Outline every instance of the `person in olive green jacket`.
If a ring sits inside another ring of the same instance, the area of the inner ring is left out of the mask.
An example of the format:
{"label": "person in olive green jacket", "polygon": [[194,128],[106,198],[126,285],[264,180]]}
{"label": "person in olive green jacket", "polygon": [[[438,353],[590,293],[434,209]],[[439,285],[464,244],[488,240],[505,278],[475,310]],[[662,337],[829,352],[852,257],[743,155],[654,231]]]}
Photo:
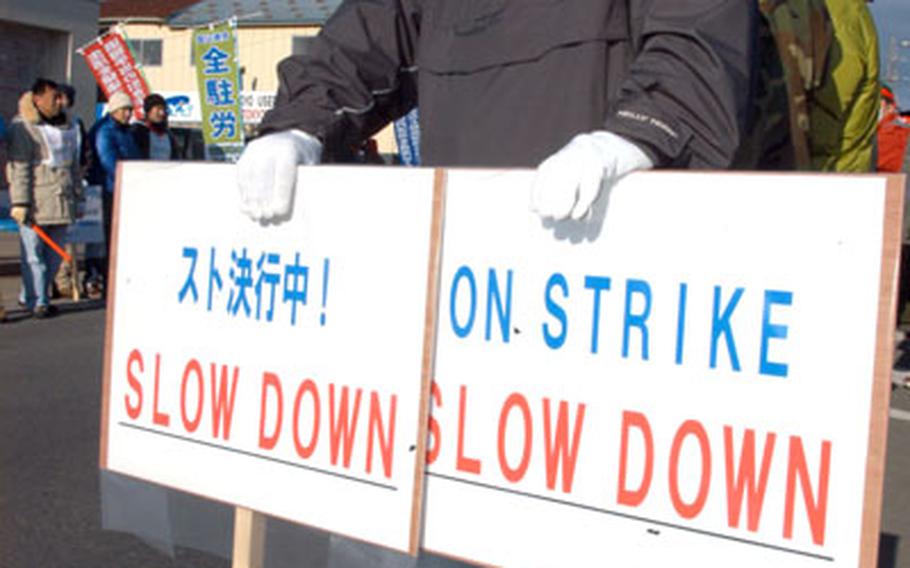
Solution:
{"label": "person in olive green jacket", "polygon": [[879,109],[879,47],[875,25],[864,0],[826,0],[835,33],[835,38],[828,57],[827,77],[815,97],[810,115],[811,135],[812,169],[818,171],[855,172],[868,172],[874,170],[873,149],[877,128]]}

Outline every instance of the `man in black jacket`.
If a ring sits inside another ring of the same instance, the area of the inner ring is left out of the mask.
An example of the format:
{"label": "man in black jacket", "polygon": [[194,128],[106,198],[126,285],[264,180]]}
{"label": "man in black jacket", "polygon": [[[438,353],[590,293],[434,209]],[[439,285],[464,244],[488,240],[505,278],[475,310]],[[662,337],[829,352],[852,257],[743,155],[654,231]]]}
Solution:
{"label": "man in black jacket", "polygon": [[540,165],[532,194],[533,206],[544,218],[583,218],[598,195],[631,171],[654,167],[730,168],[746,138],[755,76],[753,66],[758,17],[754,2],[719,0],[346,0],[325,26],[308,54],[285,59],[279,66],[280,86],[274,109],[265,116],[260,129],[265,135],[250,144],[238,164],[242,208],[255,220],[275,219],[288,215],[296,166],[343,158],[346,150],[420,103],[421,151],[426,166],[518,167]]}

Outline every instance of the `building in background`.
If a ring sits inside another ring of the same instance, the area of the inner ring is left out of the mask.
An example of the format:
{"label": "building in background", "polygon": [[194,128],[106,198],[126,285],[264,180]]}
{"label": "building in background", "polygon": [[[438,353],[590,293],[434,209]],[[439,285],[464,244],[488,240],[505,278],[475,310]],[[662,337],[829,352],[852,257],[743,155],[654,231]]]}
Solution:
{"label": "building in background", "polygon": [[77,90],[76,113],[88,119],[92,118],[95,95],[95,80],[76,52],[79,47],[96,36],[99,13],[99,0],[4,0],[0,5],[0,115],[9,120],[17,111],[17,101],[22,92],[30,87],[36,77],[43,76],[59,81],[73,84]]}
{"label": "building in background", "polygon": [[[17,113],[17,105],[20,95],[29,88],[37,77],[42,76],[61,82],[72,83],[77,91],[75,112],[89,124],[94,116],[95,82],[91,73],[76,52],[79,47],[96,36],[99,13],[99,0],[2,0],[0,4],[0,114],[6,123]],[[5,156],[0,153],[0,172],[4,170]],[[0,173],[0,185],[5,187],[4,174]]]}
{"label": "building in background", "polygon": [[873,16],[878,32],[881,63],[880,61],[881,80],[892,87],[902,109],[910,109],[910,26],[910,3],[905,0],[876,0],[868,5],[869,9]]}
{"label": "building in background", "polygon": [[[242,105],[245,125],[252,129],[260,122],[263,114],[272,107],[278,86],[277,65],[281,60],[293,54],[305,53],[312,39],[342,0],[161,0],[155,2],[139,0],[106,0],[101,4],[101,31],[119,25],[127,37],[152,91],[162,93],[169,102],[172,124],[182,126],[197,126],[202,123],[192,49],[192,29],[236,17],[241,76]],[[396,153],[392,128],[387,128],[377,136],[380,152]]]}

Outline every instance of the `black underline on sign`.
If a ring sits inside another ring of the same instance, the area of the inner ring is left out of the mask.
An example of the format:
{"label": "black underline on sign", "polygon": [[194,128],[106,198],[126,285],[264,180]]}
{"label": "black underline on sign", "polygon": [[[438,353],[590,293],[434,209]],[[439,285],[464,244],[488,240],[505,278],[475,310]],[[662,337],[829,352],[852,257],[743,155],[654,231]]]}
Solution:
{"label": "black underline on sign", "polygon": [[741,543],[830,562],[834,561],[833,557],[783,547],[699,529],[620,512],[529,493],[516,490],[428,471],[426,475],[451,481],[475,486],[495,491],[513,494],[520,496],[549,502],[599,513],[667,527],[702,535]]}
{"label": "black underline on sign", "polygon": [[248,451],[196,439],[133,424],[125,422],[118,422],[120,426],[175,439],[190,443],[209,447],[277,463],[351,481],[397,492],[397,487],[328,470],[263,455]]}

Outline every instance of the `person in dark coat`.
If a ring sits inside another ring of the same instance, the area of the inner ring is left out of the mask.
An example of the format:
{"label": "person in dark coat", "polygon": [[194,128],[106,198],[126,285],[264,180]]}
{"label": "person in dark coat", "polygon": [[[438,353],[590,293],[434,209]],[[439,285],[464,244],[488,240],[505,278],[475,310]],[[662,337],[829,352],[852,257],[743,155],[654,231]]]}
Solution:
{"label": "person in dark coat", "polygon": [[[74,107],[76,99],[76,89],[70,84],[59,84],[58,91],[63,112],[49,122],[63,129],[70,128],[74,129],[78,149],[79,177],[75,182],[77,186],[81,187],[83,177],[86,172],[90,157],[89,145],[87,139],[87,133],[83,121],[75,114]],[[70,297],[74,295],[74,288],[78,283],[74,277],[76,270],[76,262],[62,262],[54,278],[54,295],[60,297]],[[76,257],[74,243],[66,243],[66,249],[72,258]],[[81,205],[77,205],[77,222]]]}
{"label": "person in dark coat", "polygon": [[289,57],[279,65],[280,85],[275,105],[260,125],[262,136],[249,144],[238,165],[242,208],[254,219],[272,219],[288,215],[296,165],[344,158],[344,152],[420,103],[421,153],[425,166],[526,167],[540,164],[533,194],[535,209],[546,218],[583,217],[601,190],[631,171],[656,167],[693,168],[730,168],[734,161],[747,133],[751,99],[756,80],[754,60],[759,17],[755,3],[723,0],[533,0],[346,0],[327,23],[307,54]]}
{"label": "person in dark coat", "polygon": [[103,290],[103,280],[107,273],[107,264],[109,253],[117,163],[122,160],[135,160],[142,159],[142,155],[136,144],[130,128],[130,122],[133,112],[133,104],[131,98],[125,92],[116,92],[108,100],[108,113],[92,127],[87,136],[91,145],[93,158],[89,168],[87,179],[90,184],[102,186],[103,223],[105,238],[105,251],[93,252],[90,263],[87,260],[87,280],[86,285],[90,297],[99,297]]}
{"label": "person in dark coat", "polygon": [[59,84],[59,90],[61,98],[61,103],[66,112],[72,115],[72,124],[78,129],[79,135],[79,158],[80,168],[86,168],[91,158],[91,151],[89,147],[86,128],[82,119],[75,115],[74,107],[76,99],[76,90],[71,84]]}
{"label": "person in dark coat", "polygon": [[179,155],[177,142],[168,125],[168,112],[166,100],[160,94],[154,93],[146,97],[143,103],[143,107],[145,118],[144,122],[137,122],[131,126],[134,138],[141,154],[144,159],[159,160],[177,160]]}

